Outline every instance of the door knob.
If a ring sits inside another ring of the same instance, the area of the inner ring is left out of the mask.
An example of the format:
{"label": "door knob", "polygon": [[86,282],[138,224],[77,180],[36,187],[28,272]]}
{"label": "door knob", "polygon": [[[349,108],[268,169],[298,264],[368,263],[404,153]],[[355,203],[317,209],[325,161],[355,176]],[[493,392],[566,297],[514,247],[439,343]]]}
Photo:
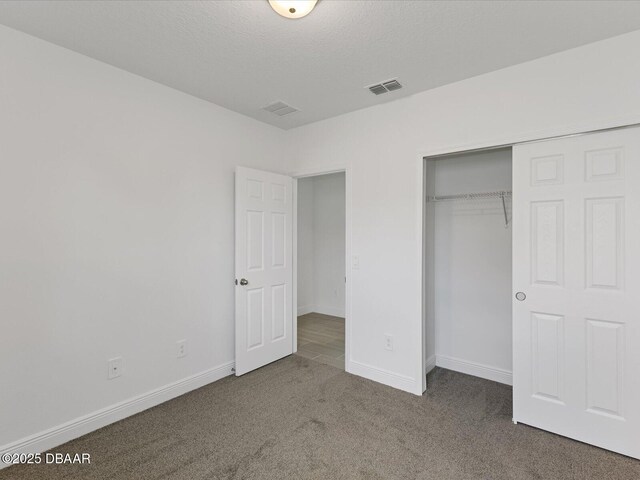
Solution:
{"label": "door knob", "polygon": [[526,298],[526,294],[523,292],[518,292],[515,294],[515,298],[519,301],[524,301]]}
{"label": "door knob", "polygon": [[240,281],[240,285],[243,286],[244,286],[248,285],[249,281],[243,278]]}

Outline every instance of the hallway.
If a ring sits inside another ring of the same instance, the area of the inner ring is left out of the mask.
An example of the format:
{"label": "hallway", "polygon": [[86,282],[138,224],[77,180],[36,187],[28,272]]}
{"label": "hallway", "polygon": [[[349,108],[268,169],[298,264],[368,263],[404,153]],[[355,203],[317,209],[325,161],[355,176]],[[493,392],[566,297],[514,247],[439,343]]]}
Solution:
{"label": "hallway", "polygon": [[297,355],[339,368],[344,370],[345,366],[345,322],[344,318],[337,317],[316,313],[311,313],[298,317],[298,348]]}

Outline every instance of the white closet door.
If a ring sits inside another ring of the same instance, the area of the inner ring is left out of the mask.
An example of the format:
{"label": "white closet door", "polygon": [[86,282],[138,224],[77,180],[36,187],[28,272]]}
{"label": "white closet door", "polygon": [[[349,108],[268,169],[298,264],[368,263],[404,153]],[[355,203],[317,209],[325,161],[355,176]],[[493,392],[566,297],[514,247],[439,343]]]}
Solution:
{"label": "white closet door", "polygon": [[514,420],[640,459],[640,128],[619,130],[522,145],[514,147],[513,190],[513,262],[514,302]]}
{"label": "white closet door", "polygon": [[292,248],[292,220],[293,214],[292,181],[290,177],[252,169],[237,167],[236,172],[236,193],[235,210],[236,232],[235,244],[236,254],[236,375],[241,375],[293,353],[292,329],[293,325],[292,302],[293,263]]}

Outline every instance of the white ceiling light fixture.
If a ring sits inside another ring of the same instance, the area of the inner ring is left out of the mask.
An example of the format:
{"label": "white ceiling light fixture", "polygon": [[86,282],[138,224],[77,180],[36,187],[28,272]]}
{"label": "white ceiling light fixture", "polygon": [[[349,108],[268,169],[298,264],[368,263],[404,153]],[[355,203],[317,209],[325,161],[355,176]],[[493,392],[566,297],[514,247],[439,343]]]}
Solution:
{"label": "white ceiling light fixture", "polygon": [[318,0],[268,0],[270,5],[274,11],[285,18],[294,19],[302,18],[310,13],[314,8]]}

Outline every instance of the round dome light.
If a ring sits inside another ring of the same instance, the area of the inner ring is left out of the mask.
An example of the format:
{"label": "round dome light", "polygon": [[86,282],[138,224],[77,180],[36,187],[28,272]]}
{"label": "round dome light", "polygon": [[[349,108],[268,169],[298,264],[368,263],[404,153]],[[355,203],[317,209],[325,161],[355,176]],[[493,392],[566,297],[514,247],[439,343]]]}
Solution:
{"label": "round dome light", "polygon": [[270,5],[275,12],[284,17],[291,19],[296,19],[301,18],[307,15],[312,11],[318,0],[268,0]]}

